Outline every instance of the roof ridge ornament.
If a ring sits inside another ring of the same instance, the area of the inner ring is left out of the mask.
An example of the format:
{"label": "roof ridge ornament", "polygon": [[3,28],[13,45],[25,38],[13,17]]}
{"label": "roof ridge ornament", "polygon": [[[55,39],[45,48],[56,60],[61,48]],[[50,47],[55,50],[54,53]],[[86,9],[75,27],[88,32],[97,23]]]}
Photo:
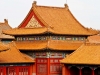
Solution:
{"label": "roof ridge ornament", "polygon": [[64,4],[65,8],[69,9],[68,8],[68,5],[66,4]]}
{"label": "roof ridge ornament", "polygon": [[6,19],[4,19],[4,21],[7,25],[8,24],[8,20]]}
{"label": "roof ridge ornament", "polygon": [[36,6],[37,2],[35,1],[33,1],[32,6]]}
{"label": "roof ridge ornament", "polygon": [[66,9],[67,8],[68,10],[67,0],[66,1],[64,5]]}

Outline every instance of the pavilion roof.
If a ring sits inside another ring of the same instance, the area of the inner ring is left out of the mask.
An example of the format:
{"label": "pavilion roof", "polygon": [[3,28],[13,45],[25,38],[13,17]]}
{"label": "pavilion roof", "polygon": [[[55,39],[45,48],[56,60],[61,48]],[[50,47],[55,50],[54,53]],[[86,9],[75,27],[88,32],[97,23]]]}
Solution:
{"label": "pavilion roof", "polygon": [[[49,32],[55,34],[59,34],[74,35],[91,35],[99,33],[95,30],[91,29],[89,29],[85,27],[80,23],[76,19],[71,12],[66,4],[65,3],[65,7],[56,7],[46,6],[42,6],[36,5],[36,2],[34,2],[31,9],[30,10],[28,14],[21,24],[18,27],[18,33],[17,30],[14,32],[12,32],[16,29],[11,30],[8,32],[9,31],[4,31],[5,34],[19,35],[21,34],[20,32],[26,31],[22,34],[24,35],[31,34],[39,33],[37,34],[41,34],[42,31],[37,31],[39,30],[38,27],[33,27],[34,28],[38,29],[36,31],[36,33],[35,31],[32,33],[33,32],[29,32],[29,30],[31,31],[32,29],[23,29],[22,30],[19,28],[29,28],[31,27],[32,28],[32,24],[33,26],[38,20],[38,24],[42,26],[39,27],[45,27],[47,28],[46,31],[47,32]],[[30,25],[29,27],[27,27],[27,24]],[[33,20],[31,19],[35,18],[35,20]],[[44,30],[45,32],[45,29],[43,28]]]}
{"label": "pavilion roof", "polygon": [[17,41],[15,42],[19,50],[44,50],[48,49],[55,50],[75,50],[83,44],[83,42],[77,42],[69,41],[71,42],[65,41],[57,40],[59,41],[53,40],[43,40],[45,41],[42,40],[40,41]]}
{"label": "pavilion roof", "polygon": [[100,65],[100,42],[99,44],[93,43],[87,43],[85,44],[84,44],[75,51],[69,55],[65,57],[65,58],[61,60],[61,63],[68,64],[83,64],[87,65],[85,64],[92,65]]}
{"label": "pavilion roof", "polygon": [[0,21],[0,39],[14,39],[14,37],[12,36],[3,34],[3,32],[1,31],[6,30],[12,29],[8,23],[9,22],[5,19],[3,20],[6,21],[1,23]]}
{"label": "pavilion roof", "polygon": [[9,30],[7,30],[3,31],[3,33],[11,35],[26,35],[39,34],[43,34],[47,32],[47,28],[45,27],[40,27],[38,28],[16,28]]}
{"label": "pavilion roof", "polygon": [[15,44],[16,43],[11,43],[7,46],[9,46],[9,50],[1,52],[0,55],[0,63],[33,63],[34,61],[32,58],[27,55],[20,52],[17,48]]}

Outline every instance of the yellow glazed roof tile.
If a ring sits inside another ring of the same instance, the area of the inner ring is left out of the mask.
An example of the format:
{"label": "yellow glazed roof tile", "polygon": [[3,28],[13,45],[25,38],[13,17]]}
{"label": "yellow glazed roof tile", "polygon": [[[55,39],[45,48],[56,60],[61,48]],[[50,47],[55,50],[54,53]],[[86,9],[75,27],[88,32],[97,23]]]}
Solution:
{"label": "yellow glazed roof tile", "polygon": [[0,42],[0,51],[4,51],[9,50],[9,47],[6,45]]}
{"label": "yellow glazed roof tile", "polygon": [[[74,35],[91,35],[99,33],[95,30],[91,29],[89,29],[85,27],[80,23],[79,23],[70,11],[67,5],[64,6],[66,7],[58,7],[42,6],[36,5],[36,2],[34,2],[33,5],[28,14],[21,24],[18,26],[18,30],[17,29],[9,30],[11,31],[7,31],[3,32],[6,34],[19,35],[23,34],[21,35],[34,34],[42,34],[43,32],[47,32],[55,34],[59,34]],[[26,27],[28,22],[36,24],[34,23],[36,22],[29,22],[34,20],[31,20],[32,16],[33,17],[34,17],[36,21],[37,20],[39,23],[39,25],[40,23],[42,27],[46,27],[48,29],[42,28],[40,31],[36,26],[35,32],[34,30],[34,27],[33,30],[34,32],[29,32],[30,31],[32,31],[32,29],[19,29],[20,28],[25,28],[25,25]],[[24,30],[24,34],[23,32]]]}
{"label": "yellow glazed roof tile", "polygon": [[23,50],[44,50],[48,49],[55,50],[75,50],[80,47],[83,43],[84,42],[79,42],[75,41],[77,42],[69,41],[71,42],[66,41],[62,41],[58,40],[60,41],[55,40],[57,41],[53,40],[46,40],[44,41],[25,41],[19,42],[21,41],[18,42],[17,40],[16,44],[18,48],[18,49]]}
{"label": "yellow glazed roof tile", "polygon": [[100,44],[91,43],[87,43],[85,44],[84,44],[75,51],[69,55],[67,56],[62,60],[61,59],[61,63],[68,64],[89,64],[100,65]]}
{"label": "yellow glazed roof tile", "polygon": [[38,28],[16,28],[9,30],[4,30],[3,32],[4,34],[15,35],[27,35],[38,34],[42,34],[46,33],[47,29],[48,28],[42,27]]}
{"label": "yellow glazed roof tile", "polygon": [[94,43],[100,43],[100,35],[99,34],[97,35],[89,36],[88,39],[89,42]]}
{"label": "yellow glazed roof tile", "polygon": [[35,60],[26,55],[20,52],[17,48],[15,44],[16,43],[11,43],[7,46],[9,46],[9,50],[1,52],[0,55],[0,63],[33,63],[34,61]]}

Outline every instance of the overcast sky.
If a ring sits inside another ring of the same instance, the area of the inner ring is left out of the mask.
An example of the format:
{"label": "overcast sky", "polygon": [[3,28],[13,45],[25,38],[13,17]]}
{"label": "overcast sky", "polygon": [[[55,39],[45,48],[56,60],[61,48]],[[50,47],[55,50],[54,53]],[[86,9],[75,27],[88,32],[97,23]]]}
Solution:
{"label": "overcast sky", "polygon": [[[72,13],[75,17],[83,26],[95,29],[100,29],[100,0],[36,0],[34,1],[37,1],[37,5],[53,6],[62,7],[64,7],[64,4],[67,3]],[[8,21],[11,27],[15,28],[15,27],[19,26],[19,25],[23,20],[26,16],[30,9],[34,0],[5,0],[0,0],[0,22],[4,22],[4,19],[8,19]]]}

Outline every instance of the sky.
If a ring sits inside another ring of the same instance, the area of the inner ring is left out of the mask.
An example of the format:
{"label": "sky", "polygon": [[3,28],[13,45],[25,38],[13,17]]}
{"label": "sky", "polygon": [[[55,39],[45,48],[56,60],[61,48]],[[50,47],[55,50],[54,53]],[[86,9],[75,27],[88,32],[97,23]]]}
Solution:
{"label": "sky", "polygon": [[0,22],[4,22],[4,19],[8,19],[8,22],[12,28],[18,27],[20,24],[24,19],[28,13],[30,9],[32,6],[33,1],[37,1],[37,5],[50,6],[60,7],[64,7],[64,4],[67,3],[70,10],[76,19],[84,26],[90,28],[96,29],[100,29],[100,7],[99,9],[100,5],[100,0],[0,0]]}

